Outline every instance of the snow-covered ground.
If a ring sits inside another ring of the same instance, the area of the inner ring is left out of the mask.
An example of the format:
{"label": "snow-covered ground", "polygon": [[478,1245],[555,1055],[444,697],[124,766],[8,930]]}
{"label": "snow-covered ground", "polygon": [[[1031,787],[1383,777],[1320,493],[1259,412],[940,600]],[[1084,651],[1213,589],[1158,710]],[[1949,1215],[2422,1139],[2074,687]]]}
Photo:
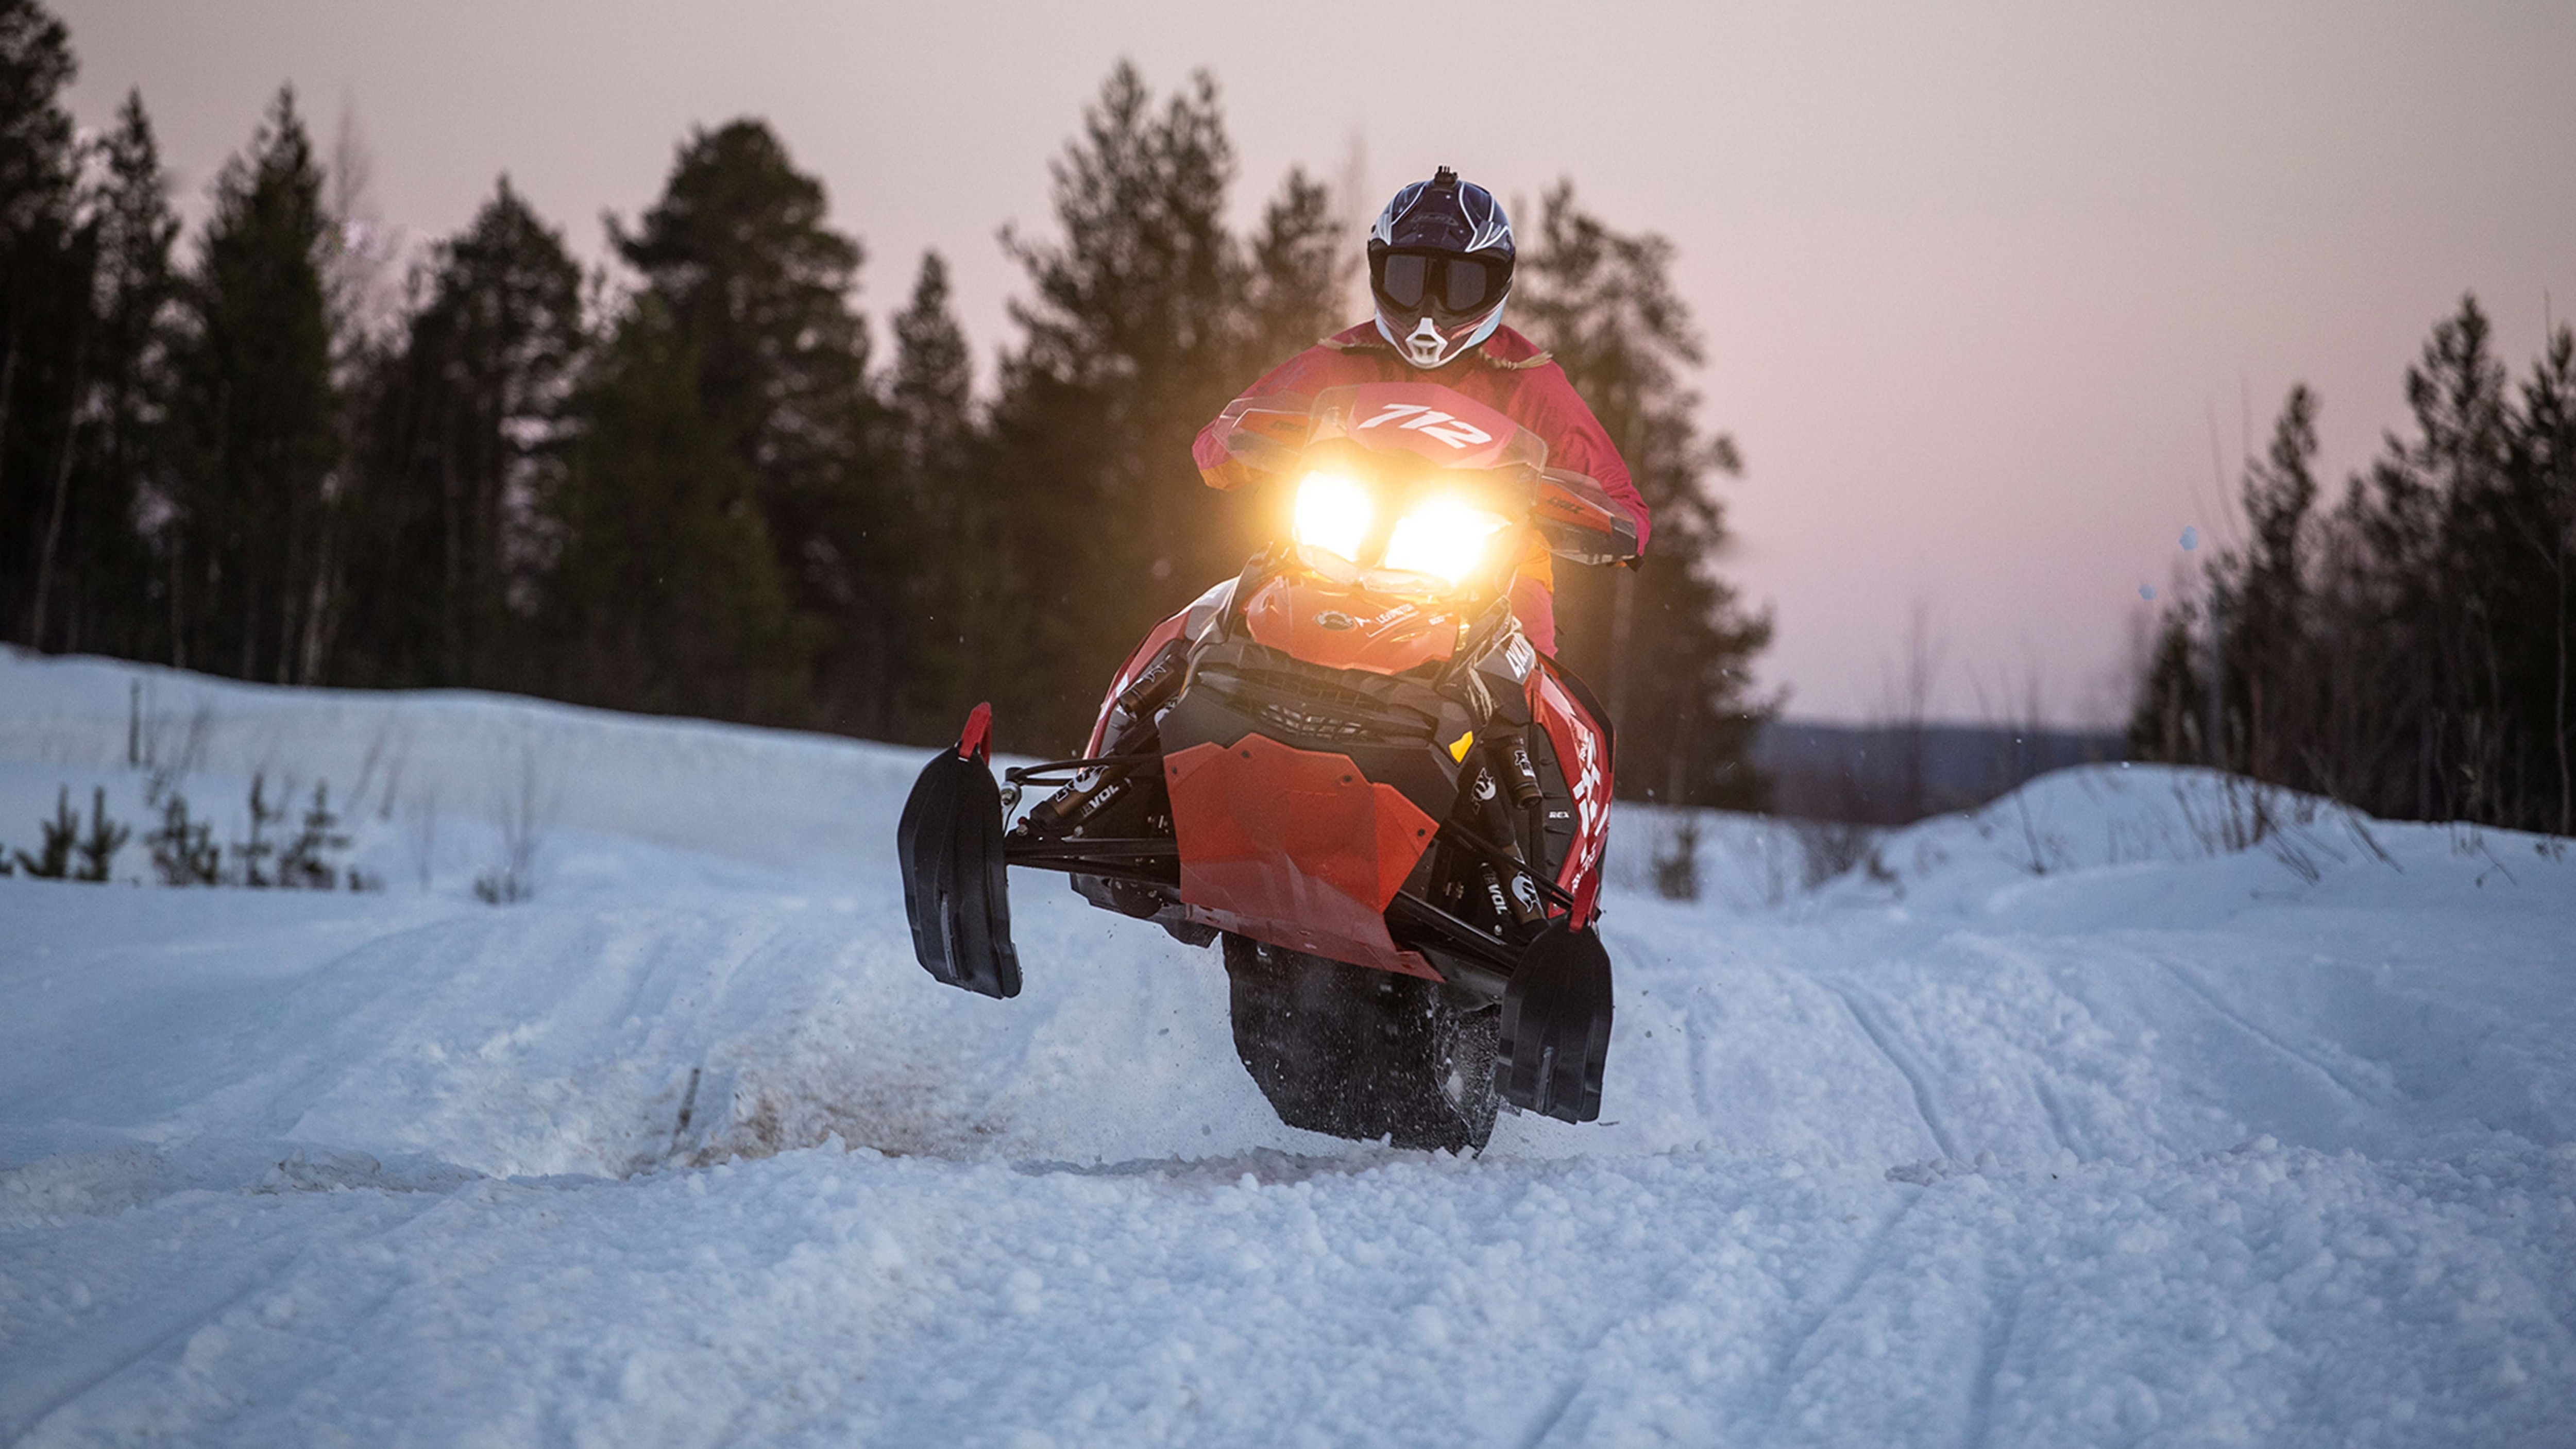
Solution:
{"label": "snow-covered ground", "polygon": [[[1794,833],[1760,820],[1705,818],[1701,901],[1655,898],[1643,865],[1677,817],[1629,812],[1605,925],[1621,984],[1603,1125],[1507,1116],[1477,1160],[1352,1145],[1281,1127],[1233,1058],[1216,955],[1082,905],[1050,876],[1014,880],[1027,993],[1005,1004],[935,986],[910,960],[889,841],[915,751],[475,697],[268,690],[107,663],[0,656],[0,842],[30,849],[62,786],[144,831],[145,754],[232,838],[251,777],[330,784],[383,891],[333,894],[0,880],[0,1442],[251,1444],[2576,1444],[2576,865],[2530,837],[2351,821],[2267,799],[2282,828],[2235,850],[2258,802],[2210,777],[2142,767],[2052,775],[1980,813],[1902,831],[1850,876],[1803,893]],[[474,898],[512,813],[541,827],[534,900],[497,908]]]}

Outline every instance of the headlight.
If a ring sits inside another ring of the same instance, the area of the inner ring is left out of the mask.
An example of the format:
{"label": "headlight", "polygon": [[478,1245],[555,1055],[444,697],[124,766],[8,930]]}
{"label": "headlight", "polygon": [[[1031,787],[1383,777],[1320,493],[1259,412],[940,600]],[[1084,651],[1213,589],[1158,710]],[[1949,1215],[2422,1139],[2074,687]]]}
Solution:
{"label": "headlight", "polygon": [[1355,562],[1374,524],[1375,504],[1369,489],[1352,479],[1324,472],[1309,473],[1300,484],[1295,502],[1294,537],[1299,544],[1323,549]]}
{"label": "headlight", "polygon": [[1453,585],[1461,583],[1483,563],[1491,538],[1509,526],[1505,518],[1455,499],[1434,499],[1415,508],[1396,524],[1381,563],[1385,568],[1438,575]]}

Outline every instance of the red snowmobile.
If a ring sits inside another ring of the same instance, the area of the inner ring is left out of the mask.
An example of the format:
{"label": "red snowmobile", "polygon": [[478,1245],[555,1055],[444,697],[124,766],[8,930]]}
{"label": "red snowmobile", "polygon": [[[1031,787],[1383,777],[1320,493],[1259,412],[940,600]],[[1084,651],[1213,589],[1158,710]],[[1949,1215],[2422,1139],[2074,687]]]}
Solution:
{"label": "red snowmobile", "polygon": [[[1611,966],[1594,925],[1612,789],[1612,730],[1586,686],[1524,638],[1506,594],[1527,524],[1563,559],[1608,564],[1636,557],[1635,524],[1588,477],[1545,468],[1545,443],[1506,417],[1438,385],[1402,382],[1241,401],[1227,413],[1229,447],[1281,478],[1281,540],[1144,638],[1109,687],[1084,756],[990,772],[988,706],[921,772],[897,828],[907,910],[920,963],[938,980],[999,999],[1017,995],[1022,977],[1009,932],[1006,864],[1065,872],[1094,905],[1153,922],[1193,946],[1222,939],[1238,1055],[1285,1122],[1338,1136],[1423,1147],[1482,1148],[1501,1100],[1573,1123],[1597,1119],[1613,1008]],[[1011,824],[1023,789],[1053,791]]]}

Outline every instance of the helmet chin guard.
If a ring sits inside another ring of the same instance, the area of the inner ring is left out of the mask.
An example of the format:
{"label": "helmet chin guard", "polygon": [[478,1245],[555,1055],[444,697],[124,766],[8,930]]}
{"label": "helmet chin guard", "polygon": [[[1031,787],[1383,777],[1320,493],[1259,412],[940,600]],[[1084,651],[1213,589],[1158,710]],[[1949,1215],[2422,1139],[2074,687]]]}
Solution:
{"label": "helmet chin guard", "polygon": [[1499,303],[1482,317],[1455,329],[1444,331],[1429,314],[1418,316],[1410,333],[1397,336],[1383,307],[1377,313],[1376,324],[1381,335],[1414,367],[1421,370],[1436,370],[1456,360],[1488,338],[1499,325],[1503,308]]}

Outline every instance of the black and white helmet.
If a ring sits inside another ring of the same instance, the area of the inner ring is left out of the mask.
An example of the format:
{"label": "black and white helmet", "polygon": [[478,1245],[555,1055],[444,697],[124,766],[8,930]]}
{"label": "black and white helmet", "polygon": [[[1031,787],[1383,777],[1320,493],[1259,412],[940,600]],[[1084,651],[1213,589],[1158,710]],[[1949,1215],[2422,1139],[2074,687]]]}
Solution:
{"label": "black and white helmet", "polygon": [[1366,248],[1378,330],[1415,368],[1441,368],[1482,343],[1499,325],[1516,260],[1511,228],[1503,209],[1485,188],[1461,181],[1453,170],[1442,165],[1431,180],[1407,185],[1392,198],[1371,230]]}

